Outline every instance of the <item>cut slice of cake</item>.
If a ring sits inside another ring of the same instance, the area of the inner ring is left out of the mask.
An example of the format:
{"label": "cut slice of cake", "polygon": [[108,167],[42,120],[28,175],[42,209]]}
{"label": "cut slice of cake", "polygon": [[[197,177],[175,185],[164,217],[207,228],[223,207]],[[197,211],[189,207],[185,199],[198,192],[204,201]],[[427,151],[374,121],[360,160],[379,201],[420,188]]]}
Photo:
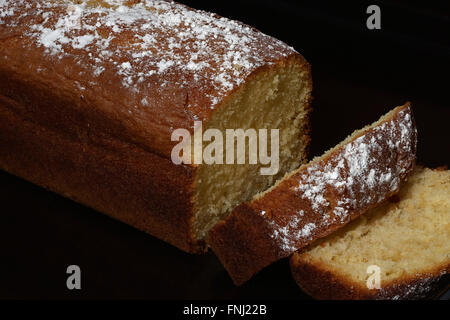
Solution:
{"label": "cut slice of cake", "polygon": [[243,283],[259,270],[277,260],[288,256],[319,238],[326,236],[397,192],[401,181],[405,179],[413,168],[415,160],[417,134],[411,107],[408,103],[393,110],[373,124],[355,132],[341,143],[321,156],[287,175],[268,190],[255,196],[252,201],[240,205],[224,220],[220,222],[209,232],[208,243],[221,261],[237,286]]}
{"label": "cut slice of cake", "polygon": [[291,259],[292,274],[301,288],[314,297],[320,299],[405,299],[424,298],[442,281],[447,281],[450,268],[450,170],[432,170],[418,167],[398,194],[391,201],[371,210],[334,234],[322,239],[301,253],[295,253]]}

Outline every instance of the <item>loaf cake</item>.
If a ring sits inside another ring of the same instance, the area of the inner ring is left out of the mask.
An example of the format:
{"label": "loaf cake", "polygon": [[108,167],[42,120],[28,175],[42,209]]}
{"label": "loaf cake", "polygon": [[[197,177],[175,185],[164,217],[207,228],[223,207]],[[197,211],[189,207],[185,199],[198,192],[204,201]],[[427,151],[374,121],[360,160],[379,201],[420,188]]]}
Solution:
{"label": "loaf cake", "polygon": [[[442,281],[448,281],[448,274],[450,270],[450,170],[432,170],[418,167],[394,198],[368,212],[332,235],[318,241],[302,252],[296,253],[291,257],[291,269],[294,277],[301,288],[315,298],[324,299],[406,299],[425,298]],[[375,272],[367,268],[374,266],[379,268],[379,284],[377,288],[369,277]]]}
{"label": "loaf cake", "polygon": [[224,220],[218,223],[209,233],[208,242],[236,284],[240,285],[246,281],[255,273],[264,267],[277,260],[288,256],[319,238],[324,237],[397,192],[401,181],[405,179],[413,168],[415,160],[417,135],[410,103],[393,110],[373,124],[355,132],[337,146],[287,175],[266,191],[256,195],[252,201],[241,204]]}
{"label": "loaf cake", "polygon": [[[27,0],[1,0],[0,9],[0,168],[134,226],[189,252],[203,252],[206,248],[204,240],[209,229],[240,203],[251,199],[253,195],[266,189],[282,176],[305,162],[308,137],[311,83],[310,67],[304,58],[291,47],[244,24],[169,1],[131,0],[59,0],[49,1]],[[171,160],[171,150],[179,141],[171,141],[171,134],[178,128],[199,132],[194,121],[201,121],[203,129],[279,129],[279,169],[276,175],[260,175],[261,164],[226,165],[176,164]]]}

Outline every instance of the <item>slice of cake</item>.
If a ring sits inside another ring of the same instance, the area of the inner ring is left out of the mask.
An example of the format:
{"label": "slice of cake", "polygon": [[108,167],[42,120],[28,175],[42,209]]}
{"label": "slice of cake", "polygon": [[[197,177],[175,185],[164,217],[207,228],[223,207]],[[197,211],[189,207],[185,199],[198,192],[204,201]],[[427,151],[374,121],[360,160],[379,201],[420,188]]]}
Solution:
{"label": "slice of cake", "polygon": [[268,190],[255,196],[252,201],[239,205],[225,220],[220,222],[210,231],[208,242],[229,273],[236,284],[241,284],[262,268],[279,259],[288,256],[319,238],[324,237],[397,192],[401,181],[406,178],[414,166],[417,134],[410,104],[396,108],[371,125],[355,132],[334,148],[284,177]]}
{"label": "slice of cake", "polygon": [[426,297],[441,280],[446,281],[450,268],[450,170],[432,170],[418,167],[394,199],[372,210],[328,237],[320,240],[302,253],[295,253],[291,259],[291,267],[293,275],[300,287],[315,298],[324,299],[409,299]]}

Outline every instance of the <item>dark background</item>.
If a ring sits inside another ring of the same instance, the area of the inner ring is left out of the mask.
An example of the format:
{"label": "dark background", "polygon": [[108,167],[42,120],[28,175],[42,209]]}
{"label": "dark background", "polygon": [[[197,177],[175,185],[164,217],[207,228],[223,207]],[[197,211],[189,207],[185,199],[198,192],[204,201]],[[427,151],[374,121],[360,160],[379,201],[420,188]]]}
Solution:
{"label": "dark background", "polygon": [[[186,1],[181,2],[247,23],[290,44],[303,54],[312,65],[314,86],[311,157],[322,153],[343,139],[354,130],[374,121],[390,109],[407,101],[412,101],[419,133],[418,161],[431,167],[449,164],[449,78],[450,38],[449,7],[446,3],[399,1],[348,2],[336,1],[228,1],[220,0]],[[163,242],[97,212],[0,171],[0,298],[111,298],[214,299],[218,298],[289,299],[307,298],[292,280],[287,260],[280,261],[262,271],[242,287],[235,287],[219,262],[212,253],[202,256],[189,255]],[[80,265],[82,272],[82,291],[70,291],[66,289],[66,267],[71,264]],[[382,30],[367,30],[366,25],[366,9],[369,4],[378,4],[381,8]]]}

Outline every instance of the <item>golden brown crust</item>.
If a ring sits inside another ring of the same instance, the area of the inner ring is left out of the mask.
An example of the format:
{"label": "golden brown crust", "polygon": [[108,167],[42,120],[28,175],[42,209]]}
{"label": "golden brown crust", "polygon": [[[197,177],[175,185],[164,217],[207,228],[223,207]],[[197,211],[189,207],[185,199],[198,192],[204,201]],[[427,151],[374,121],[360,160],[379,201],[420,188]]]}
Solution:
{"label": "golden brown crust", "polygon": [[176,166],[169,160],[115,139],[105,139],[94,132],[80,139],[47,128],[22,118],[12,112],[9,105],[15,103],[0,96],[0,122],[2,126],[0,133],[0,168],[95,209],[134,226],[189,252],[199,252],[204,250],[202,244],[194,242],[190,228],[190,221],[192,217],[192,204],[189,200],[193,193],[191,187],[195,172],[190,166]]}
{"label": "golden brown crust", "polygon": [[262,196],[237,207],[228,218],[216,225],[209,233],[208,243],[224,265],[236,285],[240,285],[261,269],[280,258],[287,257],[297,250],[306,246],[316,239],[326,236],[397,192],[401,181],[407,177],[414,167],[416,148],[416,131],[411,108],[408,104],[396,109],[374,126],[364,129],[328,153],[322,158],[300,168]]}
{"label": "golden brown crust", "polygon": [[[201,252],[206,249],[204,243],[196,241],[192,227],[194,205],[193,198],[198,166],[175,166],[170,159],[172,147],[171,132],[178,128],[192,129],[194,120],[207,121],[231,95],[260,73],[292,63],[299,64],[301,70],[309,73],[309,65],[301,55],[285,44],[243,24],[167,1],[135,1],[122,6],[105,4],[113,1],[51,1],[17,0],[0,3],[0,88],[1,138],[0,168],[80,202],[156,236],[188,252]],[[81,9],[79,21],[71,21],[77,11]],[[67,29],[67,22],[80,24]],[[198,60],[190,61],[197,54]]]}
{"label": "golden brown crust", "polygon": [[409,276],[405,276],[389,283],[382,283],[381,289],[368,289],[364,284],[355,282],[332,271],[327,270],[326,267],[316,263],[313,264],[301,258],[301,254],[295,252],[290,259],[291,272],[295,280],[301,289],[316,299],[331,300],[357,300],[378,299],[382,300],[419,299],[423,299],[428,297],[442,284],[448,282],[448,274],[450,269],[450,265],[438,266],[432,270]]}
{"label": "golden brown crust", "polygon": [[[138,145],[142,148],[168,158],[174,145],[170,138],[172,131],[177,128],[193,129],[194,120],[207,121],[229,96],[258,73],[294,60],[305,70],[308,64],[302,56],[284,43],[243,24],[181,5],[165,1],[141,1],[129,4],[130,13],[116,9],[112,6],[103,7],[101,1],[54,1],[38,7],[38,1],[20,0],[2,4],[9,7],[0,9],[7,14],[0,21],[0,93],[18,102],[21,108],[15,112],[51,128],[76,134],[90,124],[90,130]],[[69,7],[81,7],[81,27],[67,30],[57,23],[70,19]],[[78,41],[82,36],[92,36],[93,40],[82,48]],[[121,23],[128,15],[131,19],[138,13],[143,16],[130,24]],[[193,66],[188,68],[192,55],[199,55]],[[151,35],[150,44],[143,39]],[[43,13],[48,14],[49,19],[43,19]],[[191,21],[191,25],[184,23],[183,19]],[[51,39],[54,33],[60,38]],[[86,6],[76,4],[87,2]],[[178,21],[176,26],[169,24]],[[143,26],[151,24],[150,29]],[[207,38],[201,40],[195,36]]]}

